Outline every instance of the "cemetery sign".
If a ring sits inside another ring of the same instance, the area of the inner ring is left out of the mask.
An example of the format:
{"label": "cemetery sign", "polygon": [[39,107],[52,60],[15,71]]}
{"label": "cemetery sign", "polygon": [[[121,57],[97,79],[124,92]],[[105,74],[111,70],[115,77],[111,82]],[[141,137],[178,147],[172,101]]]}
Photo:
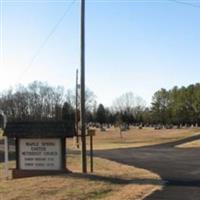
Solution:
{"label": "cemetery sign", "polygon": [[19,168],[25,170],[60,170],[62,169],[61,152],[61,139],[57,138],[51,139],[53,138],[44,138],[38,139],[22,138],[24,139],[19,139]]}
{"label": "cemetery sign", "polygon": [[16,153],[16,169],[13,170],[13,178],[18,178],[22,177],[38,175],[55,174],[68,171],[66,167],[66,138],[74,136],[74,122],[72,121],[68,122],[64,121],[49,121],[18,121],[8,122],[5,129],[4,134],[6,137],[15,139]]}

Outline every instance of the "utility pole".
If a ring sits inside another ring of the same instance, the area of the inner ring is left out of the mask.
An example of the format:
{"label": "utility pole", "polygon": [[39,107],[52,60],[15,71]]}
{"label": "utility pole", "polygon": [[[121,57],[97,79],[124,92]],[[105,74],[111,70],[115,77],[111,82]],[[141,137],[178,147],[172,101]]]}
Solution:
{"label": "utility pole", "polygon": [[83,173],[87,173],[87,166],[86,149],[86,132],[85,127],[86,129],[85,122],[86,122],[85,117],[85,0],[81,0],[81,46],[81,53],[80,57],[81,65],[81,130],[82,148],[82,171]]}
{"label": "utility pole", "polygon": [[78,123],[79,119],[77,118],[79,118],[78,107],[78,68],[76,71],[76,92],[75,90],[76,96],[76,100],[75,98],[76,103],[75,116],[75,123],[76,137],[76,145],[78,149],[79,147],[79,132]]}

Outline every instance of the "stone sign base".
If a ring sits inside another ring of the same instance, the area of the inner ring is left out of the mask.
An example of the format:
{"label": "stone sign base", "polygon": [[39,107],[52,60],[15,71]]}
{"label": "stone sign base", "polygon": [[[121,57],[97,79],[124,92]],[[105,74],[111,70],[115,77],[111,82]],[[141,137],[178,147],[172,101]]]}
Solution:
{"label": "stone sign base", "polygon": [[12,178],[21,178],[30,177],[39,176],[52,175],[56,175],[66,173],[64,174],[68,173],[72,173],[71,171],[67,169],[63,170],[26,170],[12,169]]}

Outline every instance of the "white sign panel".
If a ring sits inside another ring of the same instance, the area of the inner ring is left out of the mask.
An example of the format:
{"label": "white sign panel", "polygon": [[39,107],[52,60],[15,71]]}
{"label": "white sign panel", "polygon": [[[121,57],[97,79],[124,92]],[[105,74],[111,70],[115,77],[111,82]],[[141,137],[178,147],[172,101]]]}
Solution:
{"label": "white sign panel", "polygon": [[23,170],[60,170],[61,168],[61,139],[55,138],[51,139],[53,138],[30,139],[20,138],[19,141],[19,168]]}

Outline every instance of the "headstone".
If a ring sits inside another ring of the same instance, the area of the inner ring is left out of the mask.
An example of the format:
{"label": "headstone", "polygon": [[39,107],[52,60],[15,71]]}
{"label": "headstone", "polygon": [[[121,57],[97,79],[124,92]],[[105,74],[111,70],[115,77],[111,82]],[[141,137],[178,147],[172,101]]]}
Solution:
{"label": "headstone", "polygon": [[106,129],[103,127],[100,128],[101,132],[106,132]]}

